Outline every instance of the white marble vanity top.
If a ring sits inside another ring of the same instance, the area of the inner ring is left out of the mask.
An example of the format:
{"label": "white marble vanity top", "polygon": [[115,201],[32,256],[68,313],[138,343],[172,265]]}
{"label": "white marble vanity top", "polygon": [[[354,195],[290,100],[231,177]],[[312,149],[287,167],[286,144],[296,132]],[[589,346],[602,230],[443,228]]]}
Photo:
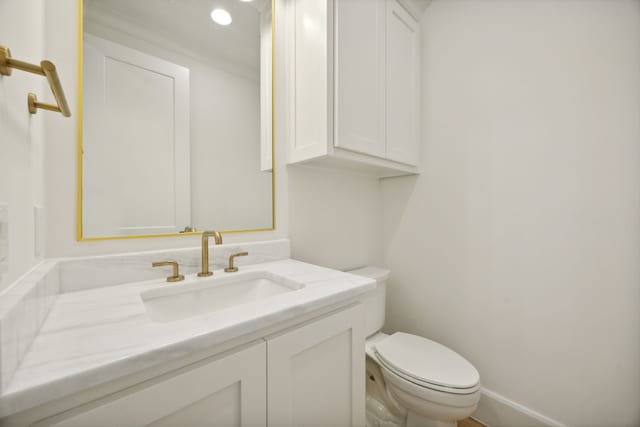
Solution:
{"label": "white marble vanity top", "polygon": [[[59,294],[53,304],[47,317],[8,385],[0,396],[0,417],[4,416],[140,371],[228,341],[285,322],[318,309],[343,303],[375,287],[373,280],[293,260],[288,259],[240,267],[242,272],[268,271],[305,285],[296,291],[222,310],[172,322],[155,322],[150,319],[140,296],[142,291],[169,286],[180,286],[180,282],[171,284],[159,279],[116,285]],[[238,273],[225,273],[221,270],[214,270],[214,277]],[[187,281],[196,275],[192,273],[187,276]]]}

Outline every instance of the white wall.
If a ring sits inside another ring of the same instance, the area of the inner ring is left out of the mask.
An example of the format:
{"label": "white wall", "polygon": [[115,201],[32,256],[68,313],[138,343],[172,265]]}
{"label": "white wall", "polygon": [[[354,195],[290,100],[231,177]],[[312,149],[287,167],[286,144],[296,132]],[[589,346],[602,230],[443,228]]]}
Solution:
{"label": "white wall", "polygon": [[[53,98],[43,77],[13,69],[12,76],[0,76],[0,210],[7,213],[0,213],[1,218],[6,217],[7,221],[0,219],[0,290],[29,269],[36,261],[35,229],[34,206],[43,206],[43,139],[42,135],[43,117],[49,113],[41,111],[32,116],[27,109],[27,93],[34,92],[42,101],[49,101]],[[0,1],[0,43],[10,49],[14,58],[38,64],[44,58],[43,27],[45,14],[44,1]],[[25,37],[25,28],[29,28],[29,38]]]}
{"label": "white wall", "polygon": [[289,184],[289,228],[291,241],[292,257],[296,259],[341,270],[351,269],[367,265],[380,265],[382,258],[382,237],[380,199],[380,184],[377,178],[336,170],[321,169],[308,166],[293,166],[288,168]]}
{"label": "white wall", "polygon": [[423,174],[418,177],[384,180],[382,187],[386,252],[384,264],[392,270],[388,304],[388,327],[423,334],[457,350],[475,364],[487,389],[569,426],[640,426],[640,190],[640,2],[629,0],[518,0],[434,0],[423,19]]}

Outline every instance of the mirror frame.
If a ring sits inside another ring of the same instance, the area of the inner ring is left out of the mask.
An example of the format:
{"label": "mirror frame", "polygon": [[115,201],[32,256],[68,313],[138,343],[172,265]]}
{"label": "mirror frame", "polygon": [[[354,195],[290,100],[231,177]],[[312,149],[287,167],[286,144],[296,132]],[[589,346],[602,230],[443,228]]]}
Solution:
{"label": "mirror frame", "polygon": [[[82,155],[83,149],[83,0],[78,0],[78,96],[77,127],[77,210],[76,226],[77,241],[89,241],[112,240],[159,237],[202,235],[202,231],[196,232],[151,234],[87,237],[83,235],[83,159]],[[275,178],[276,174],[275,165],[275,49],[275,0],[271,0],[271,120],[271,148],[272,152],[271,189],[271,201],[272,205],[271,214],[271,227],[264,228],[244,229],[216,230],[222,233],[233,233],[274,231],[276,227],[276,191]]]}

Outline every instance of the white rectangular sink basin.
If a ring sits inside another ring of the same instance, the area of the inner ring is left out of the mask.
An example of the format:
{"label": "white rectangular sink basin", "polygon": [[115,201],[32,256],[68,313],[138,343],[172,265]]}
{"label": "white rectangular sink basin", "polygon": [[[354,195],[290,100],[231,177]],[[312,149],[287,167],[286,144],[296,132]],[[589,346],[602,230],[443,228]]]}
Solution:
{"label": "white rectangular sink basin", "polygon": [[187,281],[143,292],[141,296],[148,314],[153,321],[166,322],[179,320],[206,313],[214,312],[273,297],[300,289],[305,286],[284,277],[265,271],[255,271],[244,273],[232,273],[222,276],[217,275],[207,278],[194,278]]}

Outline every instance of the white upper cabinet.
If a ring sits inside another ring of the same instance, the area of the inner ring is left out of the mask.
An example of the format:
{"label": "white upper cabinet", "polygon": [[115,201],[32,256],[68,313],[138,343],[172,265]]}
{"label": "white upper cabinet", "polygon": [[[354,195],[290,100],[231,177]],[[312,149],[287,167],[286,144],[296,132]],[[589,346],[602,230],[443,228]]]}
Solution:
{"label": "white upper cabinet", "polygon": [[420,96],[419,73],[420,69],[419,24],[396,0],[298,0],[290,3],[287,17],[291,47],[289,51],[289,71],[292,75],[290,95],[290,138],[289,163],[313,161],[321,164],[338,165],[372,173],[378,176],[394,176],[418,172]]}

